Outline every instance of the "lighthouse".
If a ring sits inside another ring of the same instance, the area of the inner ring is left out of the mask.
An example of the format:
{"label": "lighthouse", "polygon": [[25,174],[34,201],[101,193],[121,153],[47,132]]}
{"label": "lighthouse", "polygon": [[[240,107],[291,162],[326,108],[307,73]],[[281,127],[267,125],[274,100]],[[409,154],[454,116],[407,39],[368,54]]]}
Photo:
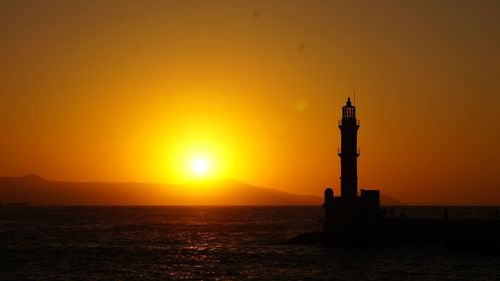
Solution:
{"label": "lighthouse", "polygon": [[381,217],[380,204],[380,195],[379,190],[373,190],[361,189],[358,195],[358,187],[357,161],[360,154],[357,145],[357,134],[359,127],[359,121],[356,117],[356,108],[352,104],[349,97],[346,103],[342,108],[342,117],[339,121],[339,127],[341,135],[341,139],[340,148],[338,152],[341,161],[340,184],[340,196],[334,196],[333,189],[329,188],[325,190],[325,199],[323,207],[325,211],[324,228],[324,232],[329,235],[347,235],[361,225],[370,225],[379,221]]}
{"label": "lighthouse", "polygon": [[357,196],[357,184],[358,180],[357,171],[357,159],[359,156],[359,150],[357,146],[357,132],[359,128],[359,121],[356,117],[356,108],[351,103],[350,98],[347,99],[346,105],[342,107],[342,118],[339,122],[339,126],[341,133],[341,146],[339,154],[341,161],[341,197],[348,201],[354,201]]}

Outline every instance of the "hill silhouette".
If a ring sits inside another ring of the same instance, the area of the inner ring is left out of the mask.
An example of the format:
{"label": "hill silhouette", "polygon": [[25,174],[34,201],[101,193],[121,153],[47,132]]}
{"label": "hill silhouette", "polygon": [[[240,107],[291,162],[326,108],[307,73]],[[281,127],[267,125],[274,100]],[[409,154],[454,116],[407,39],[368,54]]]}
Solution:
{"label": "hill silhouette", "polygon": [[[20,177],[0,177],[0,201],[7,202],[28,202],[34,205],[321,205],[323,199],[318,196],[300,195],[263,187],[255,186],[243,182],[232,180],[219,180],[192,182],[178,185],[168,184],[140,183],[125,182],[117,183],[109,182],[71,182],[47,180],[37,175],[27,175]],[[382,196],[383,203],[394,205],[400,203],[387,196]]]}

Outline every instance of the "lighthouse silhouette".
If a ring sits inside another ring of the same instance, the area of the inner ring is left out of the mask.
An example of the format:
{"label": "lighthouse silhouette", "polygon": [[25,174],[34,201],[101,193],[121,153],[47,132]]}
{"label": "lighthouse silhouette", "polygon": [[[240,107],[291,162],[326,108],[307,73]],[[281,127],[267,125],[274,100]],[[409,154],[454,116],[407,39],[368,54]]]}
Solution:
{"label": "lighthouse silhouette", "polygon": [[341,134],[341,146],[338,154],[341,160],[341,172],[340,183],[341,197],[335,197],[332,189],[328,187],[325,191],[325,195],[324,208],[325,212],[324,227],[324,233],[333,235],[352,232],[353,228],[364,226],[378,222],[381,218],[380,199],[380,195],[379,190],[368,190],[362,189],[358,196],[358,188],[357,161],[360,154],[357,145],[357,134],[359,127],[359,121],[356,117],[356,109],[348,98],[346,104],[342,108],[342,117],[339,121],[339,127]]}
{"label": "lighthouse silhouette", "polygon": [[351,103],[350,98],[348,98],[346,105],[342,107],[342,118],[339,122],[339,126],[341,133],[341,148],[339,154],[341,161],[341,197],[347,200],[355,200],[357,196],[357,183],[358,179],[357,174],[357,159],[360,155],[357,146],[357,132],[359,128],[359,122],[356,118],[356,108]]}
{"label": "lighthouse silhouette", "polygon": [[456,247],[470,250],[489,251],[500,250],[500,225],[497,220],[449,219],[447,210],[445,210],[445,219],[431,219],[419,218],[406,219],[404,215],[399,218],[385,218],[382,214],[380,206],[380,190],[370,190],[362,189],[358,192],[357,162],[360,155],[357,145],[357,134],[360,126],[356,116],[356,109],[348,97],[346,104],[342,108],[342,117],[339,121],[339,127],[341,134],[341,146],[338,152],[341,161],[340,196],[334,196],[333,188],[326,188],[324,194],[324,227],[323,232],[311,232],[298,235],[292,242],[299,243],[323,242],[327,245],[360,247],[376,245],[382,246],[389,245],[409,245],[442,244],[452,248]]}

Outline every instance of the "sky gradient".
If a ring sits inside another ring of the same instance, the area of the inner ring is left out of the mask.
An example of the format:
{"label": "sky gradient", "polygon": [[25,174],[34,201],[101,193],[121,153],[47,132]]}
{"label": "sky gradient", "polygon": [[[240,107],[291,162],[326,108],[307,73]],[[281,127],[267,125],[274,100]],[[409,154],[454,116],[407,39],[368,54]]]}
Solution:
{"label": "sky gradient", "polygon": [[500,1],[100,1],[5,1],[0,2],[0,175],[13,176],[34,173],[50,179],[77,181],[123,181],[179,183],[198,179],[189,169],[190,160],[205,157],[211,164],[210,178],[228,178],[295,193],[321,195],[325,187],[330,186],[339,194],[340,160],[336,153],[341,140],[337,123],[346,98],[356,92],[357,115],[361,122],[358,144],[362,150],[359,160],[359,184],[361,188],[376,189],[410,204],[500,204]]}

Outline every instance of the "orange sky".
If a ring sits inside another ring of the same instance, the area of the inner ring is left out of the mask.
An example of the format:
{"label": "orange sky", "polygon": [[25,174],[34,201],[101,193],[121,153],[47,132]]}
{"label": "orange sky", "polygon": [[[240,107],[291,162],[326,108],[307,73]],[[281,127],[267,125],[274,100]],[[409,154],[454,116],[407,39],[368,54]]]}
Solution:
{"label": "orange sky", "polygon": [[340,161],[336,153],[341,140],[337,124],[342,106],[355,87],[358,117],[361,121],[359,170],[360,188],[376,188],[405,202],[417,204],[500,204],[500,2],[495,1],[98,1],[0,1],[0,175],[18,175],[36,173],[51,179],[80,181],[93,180],[179,183],[195,179],[188,167],[192,158],[205,157],[211,161],[210,177],[235,179],[296,193],[321,195],[327,185],[339,192]]}

